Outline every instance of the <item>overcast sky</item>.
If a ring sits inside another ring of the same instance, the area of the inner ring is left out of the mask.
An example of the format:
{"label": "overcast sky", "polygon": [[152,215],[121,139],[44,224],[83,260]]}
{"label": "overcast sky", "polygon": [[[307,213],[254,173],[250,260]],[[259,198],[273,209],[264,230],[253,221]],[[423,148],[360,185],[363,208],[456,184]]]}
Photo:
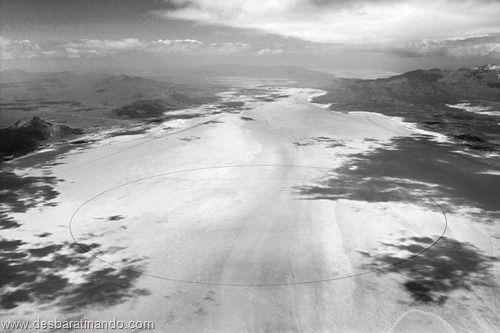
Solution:
{"label": "overcast sky", "polygon": [[419,68],[454,68],[500,62],[500,1],[490,0],[470,1],[464,0],[239,0],[27,0],[0,0],[0,24],[1,68],[20,68],[36,71],[76,68],[121,68],[155,70],[180,66],[192,66],[217,63],[234,63],[268,65],[292,65],[328,71],[350,71],[354,70],[398,72]]}

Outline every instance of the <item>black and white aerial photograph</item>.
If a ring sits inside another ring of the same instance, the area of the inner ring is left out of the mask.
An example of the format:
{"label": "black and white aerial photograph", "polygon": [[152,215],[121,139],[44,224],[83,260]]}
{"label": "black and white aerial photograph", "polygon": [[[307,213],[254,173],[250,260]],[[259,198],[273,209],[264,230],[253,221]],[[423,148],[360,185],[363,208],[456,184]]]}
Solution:
{"label": "black and white aerial photograph", "polygon": [[316,333],[500,333],[500,0],[0,0],[0,332],[145,332],[188,333],[291,332]]}

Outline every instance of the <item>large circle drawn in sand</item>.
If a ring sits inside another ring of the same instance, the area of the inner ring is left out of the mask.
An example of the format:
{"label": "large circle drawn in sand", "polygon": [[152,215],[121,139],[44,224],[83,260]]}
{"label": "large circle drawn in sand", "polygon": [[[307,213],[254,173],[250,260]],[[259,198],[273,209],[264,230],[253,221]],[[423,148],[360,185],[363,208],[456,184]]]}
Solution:
{"label": "large circle drawn in sand", "polygon": [[[385,203],[372,203],[342,199],[336,200],[312,199],[302,194],[301,189],[314,184],[332,169],[323,167],[288,165],[229,165],[182,170],[146,177],[118,185],[94,196],[81,205],[73,214],[70,221],[70,233],[77,245],[94,257],[113,266],[129,269],[128,263],[134,262],[140,265],[140,270],[131,268],[138,273],[170,281],[199,284],[237,286],[281,286],[324,282],[345,279],[371,273],[403,263],[420,255],[435,245],[444,235],[447,224],[445,212],[432,198],[421,196],[434,207],[393,202]],[[374,268],[365,261],[367,254],[377,254],[385,244],[396,244],[407,236],[424,237],[428,240],[426,248],[419,252],[408,254],[405,259],[385,267]],[[99,247],[87,246],[95,242]]]}

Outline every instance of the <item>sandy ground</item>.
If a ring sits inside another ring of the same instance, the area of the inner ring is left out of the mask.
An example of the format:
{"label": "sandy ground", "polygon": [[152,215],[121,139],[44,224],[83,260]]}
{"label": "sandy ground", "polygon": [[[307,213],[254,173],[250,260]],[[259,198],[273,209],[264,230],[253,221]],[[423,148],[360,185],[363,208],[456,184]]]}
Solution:
{"label": "sandy ground", "polygon": [[[244,111],[179,121],[166,131],[152,131],[144,135],[123,136],[102,140],[83,150],[64,155],[54,164],[39,168],[17,169],[16,174],[26,176],[49,175],[65,180],[54,185],[59,193],[51,207],[43,206],[9,215],[22,223],[22,227],[3,230],[4,239],[20,239],[31,245],[79,243],[93,260],[85,270],[70,265],[59,271],[75,285],[82,282],[82,272],[106,268],[125,269],[140,273],[115,302],[62,310],[56,306],[34,302],[24,303],[3,313],[8,319],[46,318],[85,318],[91,320],[153,320],[158,332],[495,332],[499,323],[500,298],[497,285],[485,283],[448,290],[446,302],[423,302],[415,298],[402,286],[412,270],[398,272],[387,267],[400,262],[390,261],[375,265],[375,259],[392,253],[406,260],[434,245],[444,235],[457,242],[470,244],[490,258],[499,252],[498,229],[492,224],[471,223],[469,210],[444,213],[439,204],[447,199],[422,195],[398,202],[356,200],[346,197],[335,199],[313,199],[301,190],[318,184],[354,159],[356,154],[365,153],[390,144],[395,137],[408,137],[418,132],[396,119],[365,113],[334,113],[307,101],[317,90],[285,88],[289,97],[270,102],[248,101]],[[498,278],[497,262],[493,258],[488,269],[492,281]],[[412,238],[426,244],[421,250],[405,247]],[[42,239],[37,236],[45,232],[51,235]]]}

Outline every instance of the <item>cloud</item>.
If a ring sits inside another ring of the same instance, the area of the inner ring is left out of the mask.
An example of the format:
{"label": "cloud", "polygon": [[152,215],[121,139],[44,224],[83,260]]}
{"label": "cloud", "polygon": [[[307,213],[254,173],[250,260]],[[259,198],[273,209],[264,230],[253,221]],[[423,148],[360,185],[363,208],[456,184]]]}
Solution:
{"label": "cloud", "polygon": [[13,40],[0,36],[0,53],[1,59],[6,60],[15,59],[21,57],[25,58],[29,58],[36,57],[40,52],[40,46],[36,43],[34,43],[29,40]]}
{"label": "cloud", "polygon": [[207,49],[207,53],[213,55],[228,55],[239,54],[243,53],[251,48],[251,45],[246,43],[236,43],[229,42],[225,43],[213,43],[209,45],[211,46]]}
{"label": "cloud", "polygon": [[146,47],[146,44],[137,39],[133,38],[127,38],[119,40],[108,40],[86,39],[71,41],[62,44],[62,47],[69,48],[77,51],[84,56],[87,52],[94,55],[102,55],[102,56],[115,54],[119,52],[135,50],[139,50],[142,48]]}
{"label": "cloud", "polygon": [[266,48],[264,49],[262,49],[257,52],[256,53],[257,56],[269,56],[273,57],[282,56],[284,53],[284,51],[280,49],[270,50],[272,49]]}
{"label": "cloud", "polygon": [[352,1],[342,0],[338,1],[328,0],[269,0],[265,1],[245,0],[170,0],[168,9],[154,12],[168,19],[179,19],[195,21],[199,23],[229,26],[238,28],[255,29],[274,34],[320,43],[339,43],[353,45],[371,43],[391,43],[404,40],[440,39],[463,38],[483,34],[500,34],[500,22],[497,17],[500,12],[500,1],[483,0],[479,1],[465,0],[404,0]]}
{"label": "cloud", "polygon": [[412,41],[395,43],[389,46],[387,45],[368,47],[368,49],[394,54],[403,57],[445,56],[454,58],[477,57],[488,57],[500,59],[500,34],[494,34],[496,35],[477,36],[466,38],[435,40]]}
{"label": "cloud", "polygon": [[1,59],[6,60],[41,57],[42,58],[83,58],[110,57],[120,55],[142,54],[159,55],[166,54],[189,55],[197,55],[216,56],[243,53],[251,48],[250,44],[240,43],[234,43],[204,44],[203,42],[193,39],[161,39],[150,41],[145,41],[134,38],[116,39],[114,40],[86,39],[67,41],[46,41],[38,43],[34,43],[28,40],[13,40],[0,36],[1,55]]}
{"label": "cloud", "polygon": [[158,39],[160,40],[150,42],[150,43],[140,51],[147,53],[166,53],[181,54],[191,54],[195,52],[199,52],[203,47],[203,43],[194,39],[174,40],[164,39],[166,40]]}

